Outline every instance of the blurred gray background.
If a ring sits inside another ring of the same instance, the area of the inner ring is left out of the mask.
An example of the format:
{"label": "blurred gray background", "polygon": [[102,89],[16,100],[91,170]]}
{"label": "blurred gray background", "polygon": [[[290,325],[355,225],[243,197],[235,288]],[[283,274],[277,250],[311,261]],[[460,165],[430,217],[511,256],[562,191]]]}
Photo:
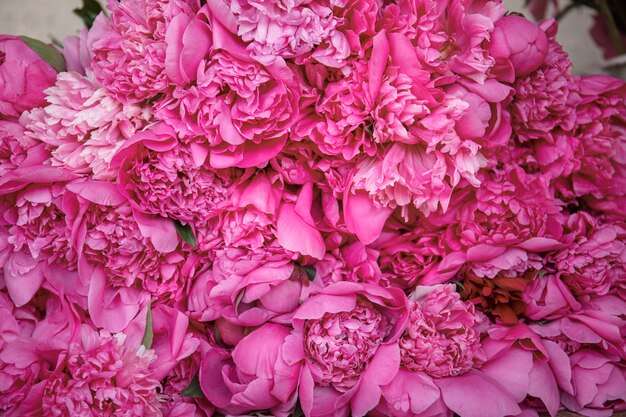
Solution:
{"label": "blurred gray background", "polygon": [[[51,36],[61,39],[66,36],[75,33],[82,25],[81,20],[70,11],[76,7],[80,6],[82,0],[0,0],[0,33],[25,35],[49,42]],[[600,52],[588,35],[588,30],[592,23],[590,13],[576,10],[567,15],[561,23],[559,35],[559,39],[570,56],[574,64],[574,70],[580,74],[598,72],[602,64],[602,57]],[[524,0],[503,0],[510,10],[517,11],[527,14],[523,7]],[[105,4],[105,0],[100,0],[101,4]]]}

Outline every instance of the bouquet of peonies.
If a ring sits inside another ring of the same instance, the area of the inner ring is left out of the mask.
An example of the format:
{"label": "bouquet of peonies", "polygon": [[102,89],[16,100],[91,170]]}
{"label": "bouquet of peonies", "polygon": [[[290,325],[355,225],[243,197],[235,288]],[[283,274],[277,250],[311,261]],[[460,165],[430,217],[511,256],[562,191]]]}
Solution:
{"label": "bouquet of peonies", "polygon": [[537,25],[517,15],[508,15],[500,0],[110,0],[101,14],[92,0],[82,13],[91,27],[53,47],[26,37],[0,36],[0,416],[47,416],[302,416],[393,416],[530,417],[566,409],[594,417],[608,416],[626,407],[626,85],[606,76],[575,76],[557,37],[554,19]]}

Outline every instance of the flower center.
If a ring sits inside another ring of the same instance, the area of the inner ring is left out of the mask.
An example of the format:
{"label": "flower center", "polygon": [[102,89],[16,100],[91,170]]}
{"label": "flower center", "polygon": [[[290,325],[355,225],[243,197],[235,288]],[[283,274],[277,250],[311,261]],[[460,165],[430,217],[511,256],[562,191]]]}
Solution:
{"label": "flower center", "polygon": [[390,325],[387,319],[368,301],[359,299],[354,310],[348,312],[328,313],[318,320],[309,320],[305,325],[305,351],[314,365],[313,370],[314,375],[321,386],[332,386],[339,391],[344,392],[353,387],[358,381],[361,373],[371,360],[379,346],[390,330]]}

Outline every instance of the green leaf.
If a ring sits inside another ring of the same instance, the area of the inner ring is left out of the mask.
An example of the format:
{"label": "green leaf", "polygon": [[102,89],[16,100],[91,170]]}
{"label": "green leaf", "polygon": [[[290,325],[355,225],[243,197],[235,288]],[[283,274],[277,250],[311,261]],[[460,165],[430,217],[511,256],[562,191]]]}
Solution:
{"label": "green leaf", "polygon": [[73,13],[79,16],[82,20],[87,28],[91,28],[94,22],[97,17],[103,10],[101,6],[97,0],[83,0],[82,8],[74,8]]}
{"label": "green leaf", "polygon": [[152,345],[153,341],[153,326],[152,317],[151,304],[149,304],[148,309],[146,321],[146,326],[144,334],[142,340],[142,344],[146,349],[150,349]]}
{"label": "green leaf", "polygon": [[304,266],[300,268],[302,268],[306,274],[309,280],[312,281],[315,279],[316,275],[316,269],[311,266]]}
{"label": "green leaf", "polygon": [[53,47],[39,40],[35,39],[25,36],[21,36],[22,40],[35,52],[46,62],[51,66],[58,72],[62,72],[66,70],[65,60],[60,52]]}
{"label": "green leaf", "polygon": [[180,237],[193,248],[195,248],[197,243],[194,235],[190,225],[182,225],[178,220],[174,220],[175,227]]}
{"label": "green leaf", "polygon": [[184,390],[181,395],[183,397],[187,397],[200,398],[204,396],[200,387],[198,373],[196,373],[189,384]]}

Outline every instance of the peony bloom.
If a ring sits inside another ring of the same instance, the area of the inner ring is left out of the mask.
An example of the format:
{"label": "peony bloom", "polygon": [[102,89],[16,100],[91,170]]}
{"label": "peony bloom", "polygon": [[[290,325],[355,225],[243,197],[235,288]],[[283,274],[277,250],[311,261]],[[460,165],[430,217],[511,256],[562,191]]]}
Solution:
{"label": "peony bloom", "polygon": [[496,22],[489,48],[489,53],[495,58],[496,64],[494,71],[503,81],[512,82],[517,78],[527,75],[538,69],[544,62],[548,53],[548,39],[545,33],[536,24],[521,16],[504,16]]}
{"label": "peony bloom", "polygon": [[489,336],[482,341],[482,346],[487,358],[481,368],[481,372],[489,376],[500,383],[515,399],[519,403],[529,396],[537,398],[540,409],[547,410],[553,417],[560,408],[559,391],[571,392],[572,388],[570,381],[571,372],[566,352],[555,343],[548,340],[543,340],[529,327],[521,323],[516,326],[492,326],[488,331]]}
{"label": "peony bloom", "polygon": [[[80,328],[80,322],[86,319],[69,306],[67,301],[52,294],[42,291],[31,304],[17,309],[5,296],[4,292],[0,293],[2,304],[0,311],[4,317],[10,311],[12,319],[2,322],[2,330],[0,336],[0,414],[9,417],[20,417],[26,415],[40,415],[43,392],[48,377],[63,366],[64,355]],[[10,307],[3,301],[9,301]]]}
{"label": "peony bloom", "polygon": [[[96,78],[111,94],[124,103],[135,103],[149,99],[166,90],[169,86],[168,72],[171,73],[169,66],[166,72],[166,59],[178,60],[174,50],[174,56],[168,56],[168,44],[179,39],[172,33],[172,39],[167,39],[167,28],[171,25],[180,28],[178,24],[173,23],[174,16],[181,15],[193,17],[200,7],[196,0],[155,1],[137,0],[125,0],[120,2],[116,1],[109,1],[110,19],[100,14],[90,31],[97,34],[90,43],[91,51],[93,56],[91,67]],[[178,20],[185,19],[181,16]]]}
{"label": "peony bloom", "polygon": [[80,334],[80,339],[70,345],[67,351],[66,365],[52,374],[45,383],[41,407],[44,417],[62,415],[96,416],[105,414],[128,417],[140,415],[147,416],[161,416],[157,395],[158,382],[152,375],[148,367],[154,359],[154,354],[143,347],[133,349],[124,345],[125,335],[111,335],[103,331],[99,333],[83,324]]}
{"label": "peony bloom", "polygon": [[441,260],[443,254],[448,251],[442,245],[439,230],[432,231],[425,228],[417,229],[413,232],[403,233],[383,233],[379,239],[372,245],[380,251],[380,266],[384,282],[408,291],[413,290],[417,284],[433,270],[437,267]]}
{"label": "peony bloom", "polygon": [[309,281],[304,271],[292,263],[283,251],[276,247],[270,247],[251,251],[231,248],[218,251],[212,269],[201,274],[196,278],[190,292],[188,308],[194,318],[202,321],[225,320],[232,326],[257,326],[269,321],[280,323],[288,323],[300,300],[306,299],[309,291]]}
{"label": "peony bloom", "polygon": [[50,104],[42,109],[34,109],[26,118],[26,136],[44,142],[52,156],[51,164],[69,169],[79,174],[93,174],[94,179],[111,179],[115,177],[115,171],[110,166],[111,159],[120,146],[137,131],[144,127],[149,116],[142,107],[135,105],[124,105],[116,100],[90,76],[83,76],[73,72],[59,74],[55,87],[46,90],[46,99]]}
{"label": "peony bloom", "polygon": [[585,201],[598,210],[618,213],[623,215],[623,205],[619,201],[624,199],[624,193],[626,181],[626,171],[624,158],[626,143],[623,126],[626,119],[626,105],[624,100],[626,87],[623,81],[603,76],[588,76],[580,78],[580,89],[581,101],[576,110],[576,137],[580,142],[583,153],[580,162],[580,169],[573,173],[572,184],[574,196],[585,196]]}
{"label": "peony bloom", "polygon": [[421,287],[417,287],[415,294],[419,301],[410,301],[409,305],[410,313],[405,334],[400,338],[399,343],[401,351],[401,366],[412,372],[419,371],[436,378],[460,375],[466,372],[473,367],[474,356],[480,358],[480,332],[478,328],[482,322],[474,311],[474,306],[470,303],[461,301],[459,294],[455,292],[455,286],[450,284],[437,287],[424,297],[419,296]]}
{"label": "peony bloom", "polygon": [[[549,37],[547,55],[538,68],[522,77],[518,77],[514,84],[515,96],[512,105],[512,122],[514,131],[518,140],[524,142],[531,140],[540,140],[552,146],[556,145],[551,132],[558,130],[571,132],[574,127],[576,115],[572,110],[580,100],[576,79],[571,73],[571,63],[567,54],[556,40],[556,23],[544,29]],[[519,17],[509,17],[506,19],[523,19]]]}
{"label": "peony bloom", "polygon": [[79,181],[67,186],[72,193],[66,200],[66,210],[71,216],[68,221],[74,231],[72,241],[81,258],[79,273],[87,281],[94,268],[102,268],[102,273],[113,287],[143,288],[157,297],[172,297],[181,290],[185,280],[185,273],[189,272],[189,262],[194,262],[193,258],[185,258],[181,252],[176,250],[179,240],[172,221],[164,218],[147,216],[133,210],[113,184],[93,181]]}
{"label": "peony bloom", "polygon": [[[247,44],[248,53],[260,61],[271,64],[278,58],[295,58],[309,56],[321,63],[333,67],[342,67],[350,52],[350,47],[344,34],[336,29],[341,19],[333,14],[333,6],[343,7],[346,2],[338,1],[317,0],[288,3],[274,1],[262,4],[245,0],[228,0],[209,4],[227,29],[241,37]],[[230,12],[224,13],[224,8]]]}
{"label": "peony bloom", "polygon": [[211,151],[209,159],[213,168],[239,167],[246,168],[264,164],[274,157],[283,148],[291,128],[298,118],[300,94],[291,70],[283,61],[277,62],[270,67],[266,67],[246,56],[242,50],[243,46],[239,41],[233,39],[220,46],[220,51],[215,53],[199,76],[197,86],[190,89],[178,89],[167,95],[156,104],[155,111],[156,115],[170,125],[186,140],[200,135],[206,137]]}
{"label": "peony bloom", "polygon": [[593,297],[616,293],[624,288],[621,278],[626,267],[626,248],[624,242],[626,231],[625,226],[621,223],[599,223],[588,214],[583,212],[579,212],[573,216],[568,223],[575,226],[578,221],[583,223],[583,228],[576,231],[578,235],[577,239],[570,247],[559,252],[553,256],[553,261],[557,270],[561,272],[561,279],[578,298],[586,301]]}
{"label": "peony bloom", "polygon": [[580,303],[576,300],[559,274],[552,274],[544,275],[540,273],[524,290],[522,297],[525,305],[524,315],[533,320],[549,319],[550,320],[564,316],[573,311],[578,311],[581,307]]}
{"label": "peony bloom", "polygon": [[18,119],[22,112],[45,105],[45,95],[44,90],[54,84],[58,72],[46,62],[19,37],[7,35],[0,35],[0,115],[1,119],[10,118]]}
{"label": "peony bloom", "polygon": [[[24,136],[24,128],[20,123],[7,120],[0,120],[0,176],[3,176],[26,162],[28,149],[35,145],[34,141]],[[49,156],[43,151],[43,159]]]}
{"label": "peony bloom", "polygon": [[229,352],[220,348],[212,348],[203,357],[199,375],[200,385],[205,396],[220,412],[230,415],[234,414],[238,415],[260,410],[269,410],[273,416],[286,417],[292,413],[297,399],[296,392],[300,365],[288,363],[285,350],[290,331],[286,326],[268,323],[253,331],[238,342],[233,351]]}
{"label": "peony bloom", "polygon": [[582,349],[570,355],[569,359],[571,367],[573,392],[562,392],[561,401],[567,409],[584,415],[609,416],[616,412],[626,410],[626,377],[619,357],[588,349]]}
{"label": "peony bloom", "polygon": [[[401,360],[399,372],[390,383],[382,387],[382,398],[373,415],[378,416],[390,415],[400,417],[447,415],[452,412],[462,416],[491,416],[514,415],[520,412],[516,402],[503,386],[474,368],[479,367],[485,357],[480,346],[480,335],[485,323],[484,316],[475,313],[473,305],[460,300],[452,285],[432,287],[417,287],[414,296],[417,300],[411,300],[409,306],[410,313],[405,332],[398,342],[401,350]],[[490,395],[477,399],[476,394],[489,391]]]}
{"label": "peony bloom", "polygon": [[396,374],[400,359],[400,353],[396,342],[404,327],[406,316],[406,298],[399,289],[386,289],[369,284],[341,282],[329,285],[303,303],[293,316],[294,330],[287,340],[283,349],[285,359],[288,364],[301,364],[299,395],[301,405],[307,416],[320,416],[329,414],[363,416],[377,405],[380,395],[380,386],[389,383]]}
{"label": "peony bloom", "polygon": [[189,318],[176,309],[161,304],[151,309],[153,330],[153,343],[151,348],[155,355],[155,359],[149,365],[153,378],[157,380],[163,380],[179,363],[192,355],[197,350],[201,343],[189,330]]}
{"label": "peony bloom", "polygon": [[209,150],[202,144],[192,143],[188,145],[179,144],[173,131],[162,123],[151,129],[138,133],[122,146],[113,158],[113,166],[119,169],[119,182],[123,193],[127,195],[132,203],[142,212],[178,220],[183,223],[204,223],[226,205],[232,180],[227,171],[214,171],[204,164]]}
{"label": "peony bloom", "polygon": [[75,270],[77,265],[77,254],[72,246],[63,206],[65,187],[64,182],[72,178],[72,175],[49,166],[24,164],[24,166],[11,171],[2,178],[2,204],[2,216],[0,220],[0,264],[3,268],[4,281],[11,297],[18,307],[28,303],[42,285],[45,276],[58,267],[68,270]]}

